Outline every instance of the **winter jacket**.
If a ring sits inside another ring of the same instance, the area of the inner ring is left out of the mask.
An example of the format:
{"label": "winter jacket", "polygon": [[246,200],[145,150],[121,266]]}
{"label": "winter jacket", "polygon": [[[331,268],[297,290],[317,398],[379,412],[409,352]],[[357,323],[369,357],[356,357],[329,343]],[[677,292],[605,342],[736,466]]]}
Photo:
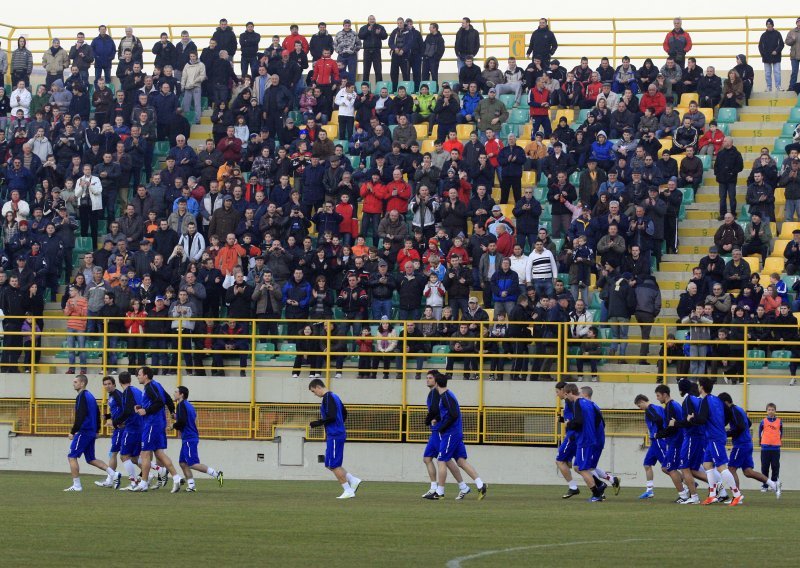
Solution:
{"label": "winter jacket", "polygon": [[[519,284],[520,278],[517,273],[510,269],[505,273],[499,266],[491,278],[490,282],[493,302],[516,302],[519,292]],[[507,292],[505,296],[502,295],[503,292]]]}
{"label": "winter jacket", "polygon": [[200,87],[207,78],[205,65],[201,62],[197,61],[195,64],[187,63],[182,72],[181,77],[181,88],[184,92],[189,89],[194,89]]}
{"label": "winter jacket", "polygon": [[[478,103],[474,111],[474,114],[477,120],[479,130],[484,131],[488,128],[492,128],[497,131],[504,122],[508,120],[509,114],[504,103],[497,98],[485,98]],[[491,120],[498,117],[499,123],[495,125],[491,124]]]}
{"label": "winter jacket", "polygon": [[33,72],[33,57],[31,51],[26,48],[19,48],[12,51],[11,62],[11,72],[18,71],[23,71],[29,75]]}
{"label": "winter jacket", "polygon": [[342,29],[333,37],[334,49],[339,56],[346,55],[352,55],[357,53],[361,48],[361,41],[358,34],[351,29],[349,31]]}
{"label": "winter jacket", "polygon": [[160,41],[153,46],[151,51],[155,55],[154,66],[163,69],[164,66],[169,65],[175,68],[177,61],[177,55],[175,46],[168,40],[165,44]]}
{"label": "winter jacket", "polygon": [[734,145],[730,149],[723,148],[718,152],[714,166],[714,171],[717,183],[732,183],[736,182],[739,173],[744,169],[743,164],[743,159],[741,154]]}
{"label": "winter jacket", "polygon": [[428,34],[424,40],[422,56],[426,59],[434,61],[439,61],[443,57],[445,50],[445,42],[440,32],[435,34]]}
{"label": "winter jacket", "polygon": [[232,60],[237,50],[238,45],[236,36],[232,28],[228,27],[224,30],[219,27],[217,27],[212,37],[216,42],[218,51],[225,50]]}
{"label": "winter jacket", "polygon": [[84,71],[88,70],[94,60],[94,56],[92,48],[88,43],[84,42],[80,47],[76,44],[72,46],[69,53],[69,57],[72,62],[80,71]]}
{"label": "winter jacket", "polygon": [[733,245],[734,248],[741,247],[744,241],[744,232],[741,226],[734,222],[729,225],[725,223],[720,226],[715,233],[714,238],[714,244],[721,249],[724,245]]}
{"label": "winter jacket", "polygon": [[44,53],[42,62],[47,74],[52,75],[61,75],[66,68],[69,67],[69,54],[64,49],[59,47],[54,55],[49,48]]}
{"label": "winter jacket", "polygon": [[540,58],[543,62],[555,54],[558,44],[554,34],[550,30],[547,26],[543,28],[538,28],[531,33],[529,44],[526,55],[535,58]]}
{"label": "winter jacket", "polygon": [[245,31],[239,35],[239,45],[241,49],[241,54],[243,58],[251,58],[256,56],[258,52],[261,35],[254,31]]}
{"label": "winter jacket", "polygon": [[800,60],[800,38],[800,27],[796,27],[788,32],[785,39],[785,45],[790,46],[790,58],[796,60]]}
{"label": "winter jacket", "polygon": [[99,35],[92,40],[91,44],[91,48],[93,52],[96,66],[101,68],[110,66],[116,53],[116,45],[114,41],[108,34],[104,36]]}
{"label": "winter jacket", "polygon": [[764,63],[779,63],[781,60],[781,52],[785,45],[782,37],[779,31],[774,29],[765,32],[761,35],[758,46],[759,52]]}
{"label": "winter jacket", "polygon": [[626,279],[619,275],[616,275],[603,290],[601,296],[605,295],[608,307],[608,319],[617,317],[621,318],[630,319],[636,307],[636,298],[634,290]]}
{"label": "winter jacket", "polygon": [[678,31],[672,30],[666,34],[663,44],[663,49],[669,56],[674,58],[676,57],[681,58],[692,49],[692,43],[691,36],[681,28]]}
{"label": "winter jacket", "polygon": [[480,34],[475,28],[469,25],[467,29],[460,28],[456,34],[454,49],[457,58],[463,61],[468,56],[475,56],[478,52],[480,48]]}
{"label": "winter jacket", "polygon": [[361,42],[364,51],[376,51],[382,48],[382,42],[387,39],[388,34],[384,26],[375,23],[370,30],[369,25],[363,25],[358,32],[358,37]]}

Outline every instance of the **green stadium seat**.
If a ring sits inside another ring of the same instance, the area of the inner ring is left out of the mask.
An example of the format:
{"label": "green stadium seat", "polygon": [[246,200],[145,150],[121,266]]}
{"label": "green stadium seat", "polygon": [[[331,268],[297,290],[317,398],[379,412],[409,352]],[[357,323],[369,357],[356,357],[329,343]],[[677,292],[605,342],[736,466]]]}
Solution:
{"label": "green stadium seat", "polygon": [[390,135],[390,136],[392,135],[394,131],[397,126],[396,124],[392,125],[389,125]]}
{"label": "green stadium seat", "polygon": [[679,210],[679,214],[678,217],[679,221],[682,221],[686,219],[686,204],[682,203]]}
{"label": "green stadium seat", "polygon": [[76,237],[75,242],[75,250],[81,253],[89,252],[94,249],[91,237]]}
{"label": "green stadium seat", "polygon": [[540,221],[552,221],[552,206],[549,202],[542,205],[542,213],[540,217]]}
{"label": "green stadium seat", "polygon": [[529,109],[525,108],[512,108],[509,114],[509,118],[508,122],[515,124],[525,124],[529,122],[530,118]]}
{"label": "green stadium seat", "polygon": [[695,200],[695,193],[693,187],[688,187],[684,188],[679,188],[683,195],[683,199],[682,203],[689,205],[693,204]]}
{"label": "green stadium seat", "polygon": [[747,367],[749,369],[763,369],[765,365],[764,359],[766,355],[764,350],[747,350],[747,357],[748,358]]}
{"label": "green stadium seat", "polygon": [[[559,273],[557,276],[557,280],[558,280],[562,281],[566,289],[569,289],[569,274],[565,273]],[[553,240],[556,245],[556,250],[560,250],[560,248],[556,242],[558,240],[563,241],[563,239],[553,239]]]}
{"label": "green stadium seat", "polygon": [[437,94],[439,89],[438,87],[438,83],[436,81],[432,81],[428,80],[430,81],[421,81],[420,83],[420,87],[423,85],[427,85],[429,89],[429,92],[433,94]]}
{"label": "green stadium seat", "polygon": [[786,156],[785,152],[780,154],[778,153],[772,152],[771,151],[770,156],[775,160],[777,169],[780,171],[782,167],[782,165]]}
{"label": "green stadium seat", "polygon": [[542,203],[546,202],[547,188],[542,186],[538,186],[534,188],[534,198],[538,201]]}
{"label": "green stadium seat", "polygon": [[271,342],[265,342],[263,343],[257,343],[256,348],[256,353],[255,360],[261,362],[269,361],[274,357],[273,353],[269,353],[275,351],[275,344]]}
{"label": "green stadium seat", "polygon": [[351,163],[351,165],[354,170],[358,170],[361,162],[361,157],[359,156],[349,156],[349,159]]}
{"label": "green stadium seat", "polygon": [[721,123],[718,125],[718,129],[725,135],[730,135],[731,127],[731,123]]}
{"label": "green stadium seat", "polygon": [[686,341],[688,335],[688,331],[686,330],[678,330],[675,332],[675,336],[676,340],[682,341]]}
{"label": "green stadium seat", "polygon": [[[795,106],[795,108],[792,108],[787,122],[794,123],[800,123],[800,106]],[[798,99],[798,104],[800,104],[800,99]]]}
{"label": "green stadium seat", "polygon": [[[551,239],[555,246],[557,252],[560,252],[563,246],[564,238],[555,238]],[[568,287],[569,283],[568,278],[568,274],[564,274],[563,276],[566,276],[566,279],[562,279],[562,274],[558,274],[558,278],[564,280],[565,285]]]}
{"label": "green stadium seat", "polygon": [[400,86],[405,87],[406,90],[409,95],[414,93],[416,92],[415,88],[415,84],[414,81],[399,81],[398,84],[398,90]]}
{"label": "green stadium seat", "polygon": [[169,153],[170,147],[168,141],[160,141],[156,143],[154,149],[154,156],[165,156]]}
{"label": "green stadium seat", "polygon": [[587,118],[591,111],[591,109],[581,109],[578,114],[576,120],[577,125],[582,125],[587,119]]}
{"label": "green stadium seat", "polygon": [[507,122],[502,125],[501,130],[501,137],[505,139],[510,135],[508,134],[513,134],[518,137],[520,133],[519,125],[513,124]]}
{"label": "green stadium seat", "polygon": [[299,124],[304,123],[302,115],[303,114],[299,111],[290,111],[288,117],[294,120],[295,124],[297,125]]}
{"label": "green stadium seat", "polygon": [[770,361],[767,366],[770,369],[786,369],[789,367],[790,361],[789,361],[792,357],[792,352],[789,350],[776,350],[771,353],[771,358],[782,359],[779,361]]}
{"label": "green stadium seat", "polygon": [[785,147],[793,142],[793,139],[789,137],[780,137],[776,139],[774,146],[773,151],[777,153],[785,153]]}
{"label": "green stadium seat", "polygon": [[188,121],[190,125],[193,125],[195,121],[196,116],[196,112],[194,111],[185,111],[183,114],[187,121]]}
{"label": "green stadium seat", "polygon": [[516,97],[514,94],[503,94],[498,96],[499,100],[504,103],[505,106],[509,109],[511,109],[515,101]]}
{"label": "green stadium seat", "polygon": [[[589,308],[592,310],[601,310],[603,305],[600,296],[599,292],[593,292],[590,298],[590,303]],[[598,321],[595,317],[594,321]]]}
{"label": "green stadium seat", "polygon": [[782,128],[781,137],[793,137],[795,130],[797,126],[797,123],[785,123]]}
{"label": "green stadium seat", "polygon": [[209,101],[208,97],[201,97],[201,110],[205,110],[209,108]]}
{"label": "green stadium seat", "polygon": [[279,347],[280,354],[276,358],[277,361],[294,361],[296,355],[297,347],[295,343],[284,343]]}
{"label": "green stadium seat", "polygon": [[450,347],[447,345],[437,345],[433,347],[432,351],[435,355],[428,360],[431,365],[439,365],[446,364],[446,354],[450,352]]}
{"label": "green stadium seat", "polygon": [[718,111],[717,119],[716,119],[719,124],[726,123],[735,123],[738,118],[737,113],[737,109],[733,108],[720,108]]}
{"label": "green stadium seat", "polygon": [[548,185],[548,178],[544,175],[540,175],[537,184],[538,187],[541,187],[547,189]]}
{"label": "green stadium seat", "polygon": [[698,156],[702,162],[704,171],[708,171],[711,168],[712,164],[712,156],[703,154],[705,155],[702,155]]}
{"label": "green stadium seat", "polygon": [[376,94],[380,93],[381,89],[385,87],[391,94],[392,92],[392,86],[393,88],[391,81],[377,81],[375,85],[375,88],[373,92]]}
{"label": "green stadium seat", "polygon": [[580,182],[581,171],[574,171],[569,177],[569,183],[576,187],[577,188]]}

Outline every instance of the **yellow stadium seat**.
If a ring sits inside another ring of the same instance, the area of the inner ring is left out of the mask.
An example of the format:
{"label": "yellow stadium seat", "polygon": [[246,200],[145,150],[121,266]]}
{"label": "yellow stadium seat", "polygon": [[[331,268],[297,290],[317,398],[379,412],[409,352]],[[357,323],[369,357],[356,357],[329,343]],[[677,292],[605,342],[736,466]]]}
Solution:
{"label": "yellow stadium seat", "polygon": [[338,124],[339,111],[338,110],[334,110],[331,115],[329,122],[334,124]]}
{"label": "yellow stadium seat", "polygon": [[[697,102],[698,98],[698,93],[685,93],[681,95],[679,107],[688,110],[689,104],[693,101]],[[682,112],[681,115],[682,117]]]}
{"label": "yellow stadium seat", "polygon": [[[662,146],[661,151],[666,150],[671,150],[673,146],[673,138],[669,137],[668,138],[664,138],[660,139],[659,140]],[[653,159],[657,158],[655,155]]]}
{"label": "yellow stadium seat", "polygon": [[796,229],[800,229],[800,222],[783,222],[780,233],[779,238],[784,239],[792,239],[792,231]]}
{"label": "yellow stadium seat", "polygon": [[688,112],[688,103],[687,106],[683,107],[684,106],[680,106],[674,109],[678,114],[682,121],[684,114]]}
{"label": "yellow stadium seat", "polygon": [[778,257],[783,258],[783,253],[786,247],[790,241],[790,239],[777,239],[773,241],[773,249],[771,255],[773,257]]}
{"label": "yellow stadium seat", "polygon": [[494,321],[494,309],[492,308],[484,308],[489,318],[489,321]]}
{"label": "yellow stadium seat", "polygon": [[323,129],[327,132],[329,139],[338,139],[338,124],[328,123],[330,124],[323,125]]}
{"label": "yellow stadium seat", "polygon": [[426,139],[422,141],[421,148],[421,153],[432,152],[434,149],[434,140],[432,139]]}
{"label": "yellow stadium seat", "polygon": [[750,265],[751,274],[753,273],[760,272],[760,255],[753,255],[742,258]]}
{"label": "yellow stadium seat", "polygon": [[431,131],[431,135],[430,137],[435,140],[438,136],[438,124],[436,125],[434,125]]}
{"label": "yellow stadium seat", "polygon": [[523,127],[519,137],[525,140],[529,140],[531,139],[532,129],[532,124],[530,123],[526,123]]}
{"label": "yellow stadium seat", "polygon": [[569,125],[575,121],[575,110],[571,109],[558,109],[555,114],[555,116],[552,123],[557,126],[559,121],[562,116],[566,118]]}
{"label": "yellow stadium seat", "polygon": [[781,206],[785,205],[785,188],[779,187],[774,190],[775,205],[781,205]]}
{"label": "yellow stadium seat", "polygon": [[475,124],[458,124],[456,128],[457,136],[460,140],[467,139],[468,141],[470,133],[475,130]]}
{"label": "yellow stadium seat", "polygon": [[524,171],[522,177],[522,186],[530,186],[535,185],[536,181],[536,171]]}
{"label": "yellow stadium seat", "polygon": [[772,256],[766,259],[763,270],[763,274],[768,275],[774,273],[781,274],[784,270],[785,266],[784,259]]}
{"label": "yellow stadium seat", "polygon": [[512,218],[513,216],[513,210],[514,204],[508,203],[510,204],[502,204],[500,205],[502,213],[505,217]]}
{"label": "yellow stadium seat", "polygon": [[678,154],[671,156],[676,160],[678,168],[680,168],[680,165],[685,155],[686,154]]}
{"label": "yellow stadium seat", "polygon": [[426,123],[415,125],[418,140],[425,140],[428,136],[428,124]]}

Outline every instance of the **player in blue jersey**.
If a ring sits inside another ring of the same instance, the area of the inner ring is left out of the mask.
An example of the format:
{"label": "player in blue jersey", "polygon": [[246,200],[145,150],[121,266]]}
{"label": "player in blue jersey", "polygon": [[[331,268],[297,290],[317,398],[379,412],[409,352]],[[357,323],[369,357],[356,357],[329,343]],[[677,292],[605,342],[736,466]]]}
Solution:
{"label": "player in blue jersey", "polygon": [[[655,394],[657,401],[664,406],[664,425],[656,434],[656,438],[665,442],[664,453],[665,460],[662,467],[670,477],[678,493],[678,497],[675,502],[681,504],[691,497],[691,491],[684,481],[680,471],[681,467],[680,457],[684,434],[681,430],[669,425],[684,420],[683,412],[681,404],[671,398],[671,390],[669,386],[661,384],[656,387]],[[696,496],[696,486],[694,490]]]}
{"label": "player in blue jersey", "polygon": [[736,482],[728,467],[728,457],[726,449],[727,433],[725,427],[725,405],[719,398],[712,394],[714,383],[714,379],[710,377],[702,377],[698,380],[701,402],[698,412],[687,417],[689,424],[703,427],[706,444],[703,466],[706,470],[709,484],[709,497],[701,503],[707,505],[718,502],[718,484],[722,484],[732,490],[733,498],[728,506],[738,506],[742,501],[742,495]]}
{"label": "player in blue jersey", "polygon": [[[437,469],[432,460],[438,456],[440,443],[439,428],[440,416],[439,412],[440,396],[436,386],[436,378],[441,372],[432,370],[427,373],[426,382],[429,391],[426,401],[428,412],[424,423],[432,429],[423,454],[423,462],[426,466],[430,481],[430,489],[421,498],[427,498],[436,493],[437,483]],[[449,470],[459,484],[461,498],[470,492],[469,487],[464,483],[461,471],[451,459],[447,464]]]}
{"label": "player in blue jersey", "polygon": [[707,482],[707,477],[702,465],[705,448],[705,439],[702,427],[689,424],[686,417],[699,411],[701,401],[697,384],[683,377],[678,383],[679,391],[684,398],[680,408],[685,419],[673,422],[668,422],[667,430],[672,432],[680,428],[683,432],[683,438],[679,454],[679,469],[689,493],[688,498],[683,500],[679,504],[696,504],[700,502],[698,495],[698,480]]}
{"label": "player in blue jersey", "polygon": [[[567,492],[561,498],[567,499],[580,494],[577,484],[574,480],[572,474],[572,462],[574,459],[576,446],[574,430],[566,430],[564,437],[557,450],[556,463],[558,469],[568,484]],[[577,386],[561,381],[555,384],[556,396],[563,401],[564,406],[561,414],[558,420],[563,423],[567,423],[573,418],[573,404],[567,397],[567,392],[568,388],[577,392]]]}
{"label": "player in blue jersey", "polygon": [[[438,372],[435,379],[438,393],[440,397],[439,410],[439,432],[440,442],[437,457],[438,465],[437,486],[435,494],[424,497],[430,500],[438,500],[444,497],[447,472],[450,467],[449,462],[455,460],[456,464],[474,480],[478,491],[478,499],[482,500],[486,495],[488,487],[481,479],[477,472],[467,460],[467,454],[463,439],[463,423],[459,404],[455,396],[447,387],[448,376]],[[463,499],[469,492],[469,488],[465,491],[462,485],[456,500]]]}
{"label": "player in blue jersey", "polygon": [[177,493],[184,482],[183,478],[177,471],[165,451],[167,447],[165,406],[174,418],[175,409],[173,401],[167,394],[162,385],[153,379],[154,374],[151,368],[147,366],[138,368],[137,375],[139,384],[143,385],[142,405],[136,408],[136,413],[144,419],[141,437],[141,449],[140,462],[142,474],[142,479],[133,491],[147,491],[149,487],[148,478],[152,465],[154,455],[162,467],[166,467],[173,479],[172,493]]}
{"label": "player in blue jersey", "polygon": [[657,438],[656,434],[665,427],[664,417],[665,413],[662,407],[651,403],[646,395],[640,394],[634,398],[634,403],[640,410],[644,411],[650,445],[643,461],[646,478],[646,489],[639,497],[639,499],[649,499],[654,497],[654,481],[653,466],[657,463],[661,464],[663,473],[667,473],[665,468],[666,460],[666,443],[662,440]]}
{"label": "player in blue jersey", "polygon": [[599,438],[598,434],[601,418],[596,411],[596,405],[589,400],[581,397],[570,389],[567,393],[567,397],[573,404],[573,418],[566,423],[566,429],[575,431],[576,449],[574,464],[574,469],[584,480],[592,495],[589,501],[594,502],[599,502],[603,500],[602,486],[596,483],[593,476],[593,472],[595,468],[595,455],[598,451]]}
{"label": "player in blue jersey", "polygon": [[120,482],[121,474],[117,473],[104,462],[95,457],[95,441],[100,428],[100,411],[95,396],[87,390],[88,378],[81,373],[73,379],[73,387],[77,394],[75,402],[75,419],[69,435],[71,442],[68,457],[73,483],[64,492],[82,492],[82,485],[79,476],[80,472],[78,458],[83,456],[88,464],[92,465],[104,471],[114,480],[114,484],[118,487]]}
{"label": "player in blue jersey", "polygon": [[781,482],[774,482],[766,476],[754,469],[752,430],[751,432],[752,423],[744,409],[734,404],[732,398],[727,392],[719,393],[719,398],[726,406],[726,417],[729,428],[728,435],[733,443],[728,466],[738,486],[740,482],[736,471],[740,468],[745,476],[767,485],[768,490],[775,491],[777,499],[781,498]]}
{"label": "player in blue jersey", "polygon": [[[111,446],[109,452],[109,457],[108,466],[112,469],[116,471],[118,463],[118,454],[120,450],[121,439],[123,430],[117,427],[113,426],[113,422],[121,415],[122,409],[122,393],[117,389],[115,379],[110,376],[105,376],[102,381],[103,387],[106,392],[108,397],[107,401],[109,412],[104,415],[104,419],[107,425],[114,427],[111,438]],[[95,485],[102,487],[114,487],[114,476],[108,475],[106,479],[102,481],[95,481]]]}
{"label": "player in blue jersey", "polygon": [[183,472],[188,485],[186,492],[196,492],[192,469],[204,473],[217,480],[220,487],[222,487],[224,479],[222,470],[217,470],[200,463],[197,447],[199,442],[199,433],[196,422],[197,415],[193,405],[188,401],[189,389],[184,386],[178,386],[174,392],[174,398],[176,410],[173,429],[179,432],[181,437],[181,450],[179,460],[179,464]]}
{"label": "player in blue jersey", "polygon": [[[598,424],[597,447],[597,451],[593,458],[594,467],[593,474],[596,485],[600,485],[601,491],[604,491],[608,483],[612,485],[615,495],[619,494],[621,487],[621,481],[619,477],[613,475],[598,467],[599,460],[605,445],[605,422],[601,410],[597,404],[593,402],[595,410],[599,418]],[[592,401],[593,391],[592,387],[586,386],[582,386],[579,390],[582,398]]]}
{"label": "player in blue jersey", "polygon": [[325,467],[332,471],[343,488],[343,493],[337,498],[346,499],[355,497],[362,480],[346,471],[342,466],[346,434],[345,422],[347,417],[347,411],[339,396],[327,389],[324,382],[320,379],[316,378],[309,383],[309,391],[321,399],[320,411],[321,419],[313,421],[309,424],[313,428],[324,426],[326,435]]}
{"label": "player in blue jersey", "polygon": [[[119,416],[112,418],[114,427],[121,431],[120,442],[120,458],[123,467],[130,481],[130,485],[119,489],[129,491],[137,485],[138,481],[135,470],[135,466],[139,459],[141,451],[141,437],[143,419],[136,411],[136,407],[142,407],[142,391],[132,385],[132,378],[130,372],[124,371],[119,374],[118,378],[121,391],[121,410]],[[160,468],[163,472],[166,477],[166,468]]]}

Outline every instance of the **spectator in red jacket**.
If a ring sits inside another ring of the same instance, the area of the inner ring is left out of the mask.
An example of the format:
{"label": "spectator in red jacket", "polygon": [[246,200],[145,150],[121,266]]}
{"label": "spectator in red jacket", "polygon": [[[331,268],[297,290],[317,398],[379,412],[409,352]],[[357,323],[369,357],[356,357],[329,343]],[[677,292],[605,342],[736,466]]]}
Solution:
{"label": "spectator in red jacket", "polygon": [[639,108],[643,115],[647,107],[652,107],[655,111],[655,116],[660,117],[666,108],[666,99],[663,93],[659,92],[655,84],[650,84],[645,92],[640,99]]}
{"label": "spectator in red jacket", "polygon": [[408,203],[411,197],[411,187],[403,178],[403,172],[398,168],[393,170],[393,179],[385,187],[385,193],[387,201],[386,206],[387,211],[395,210],[404,215],[408,210]]}
{"label": "spectator in red jacket", "polygon": [[725,137],[724,133],[719,129],[716,121],[712,120],[709,124],[709,129],[703,134],[698,142],[698,155],[708,155],[715,156],[721,148]]}
{"label": "spectator in red jacket", "polygon": [[530,91],[529,98],[530,116],[533,124],[532,129],[532,138],[541,126],[542,131],[543,130],[546,137],[550,136],[552,132],[549,115],[550,105],[550,91],[545,88],[545,77],[539,77],[536,81],[536,86]]}
{"label": "spectator in red jacket", "polygon": [[217,150],[222,153],[223,160],[226,162],[238,164],[241,160],[242,156],[242,141],[234,135],[234,126],[227,126],[226,135],[217,145]]}
{"label": "spectator in red jacket", "polygon": [[406,238],[404,242],[404,248],[399,251],[397,255],[397,266],[404,267],[407,262],[413,262],[414,260],[421,261],[421,257],[419,251],[414,246],[414,240],[411,238]]}
{"label": "spectator in red jacket", "polygon": [[378,228],[384,209],[384,205],[388,195],[386,188],[381,182],[380,174],[377,172],[373,172],[371,180],[364,183],[360,189],[360,193],[363,203],[363,210],[361,228],[361,234],[366,238],[368,230],[371,228],[373,237],[373,245],[377,246],[379,238],[378,233]]}

